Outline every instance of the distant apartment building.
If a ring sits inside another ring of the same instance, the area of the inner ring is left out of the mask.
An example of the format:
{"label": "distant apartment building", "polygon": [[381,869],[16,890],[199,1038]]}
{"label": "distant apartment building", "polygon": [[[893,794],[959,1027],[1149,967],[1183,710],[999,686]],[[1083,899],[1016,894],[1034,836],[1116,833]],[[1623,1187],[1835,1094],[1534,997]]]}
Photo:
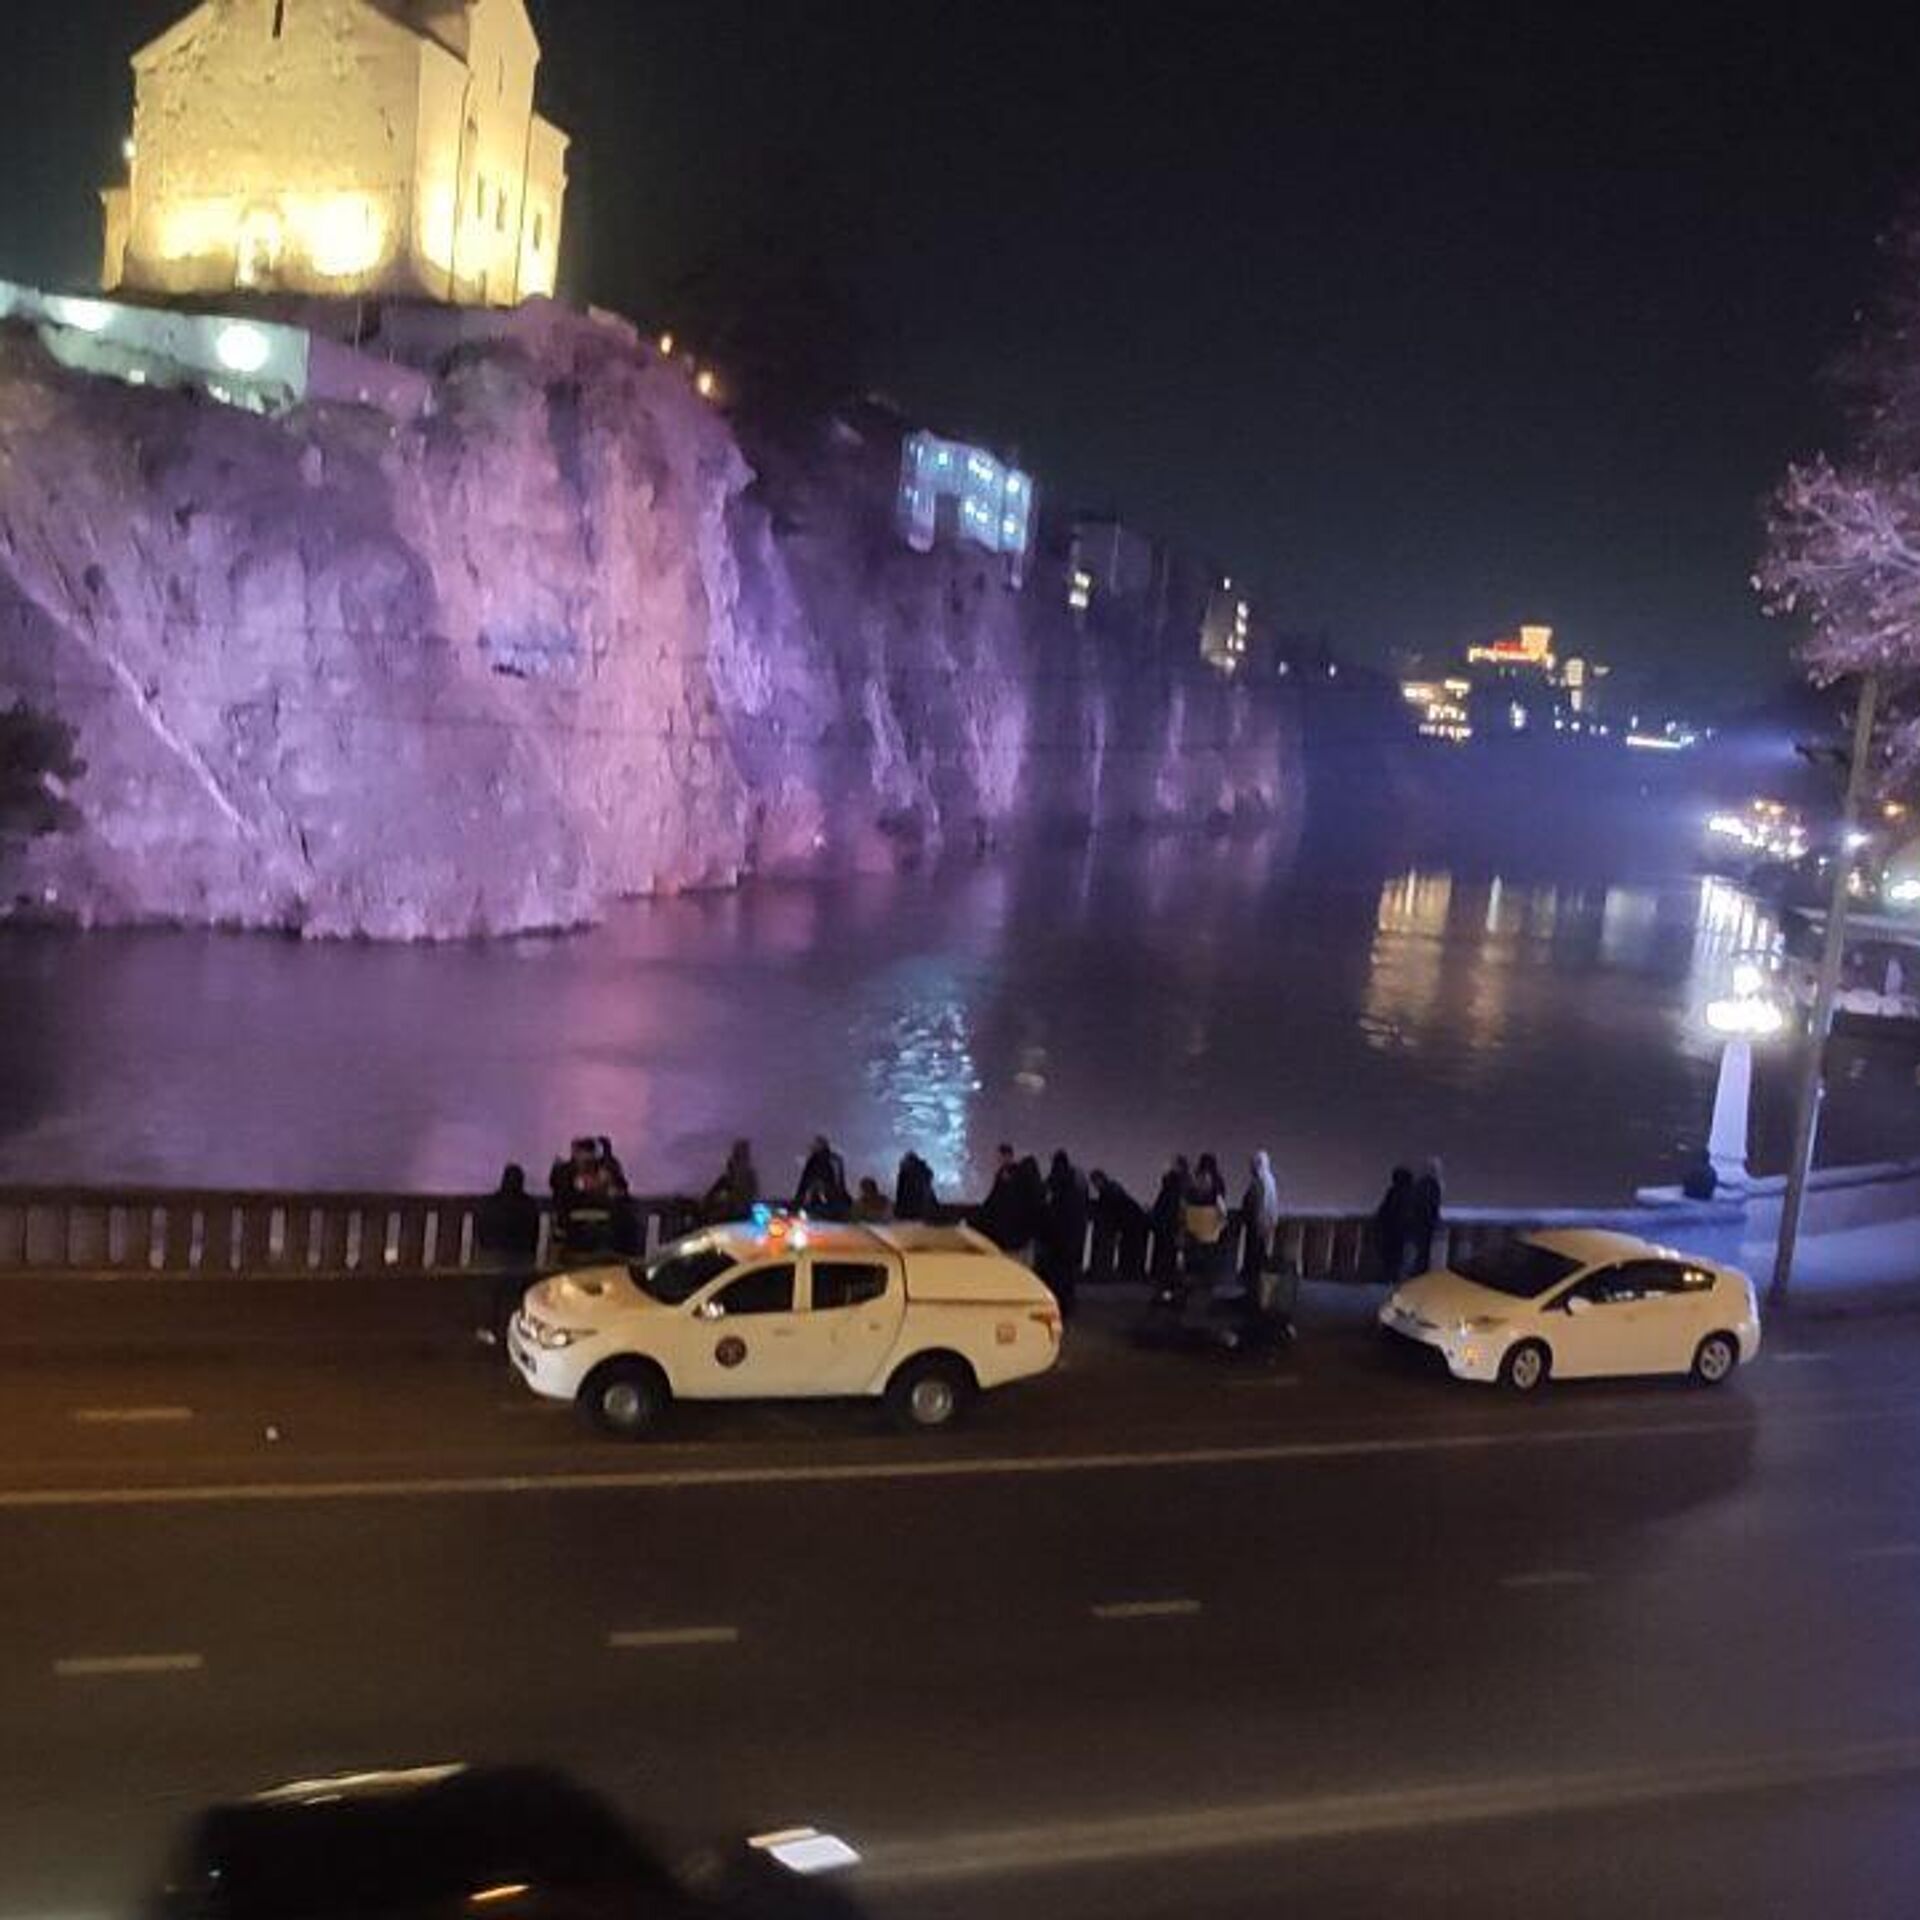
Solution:
{"label": "distant apartment building", "polygon": [[902,538],[916,551],[929,552],[943,542],[969,544],[1006,558],[1012,585],[1022,586],[1033,541],[1036,516],[1036,488],[1031,476],[984,449],[919,431],[907,436],[903,445],[897,519]]}
{"label": "distant apartment building", "polygon": [[1203,658],[1218,670],[1232,675],[1247,667],[1251,641],[1253,610],[1247,592],[1231,575],[1221,577],[1218,585],[1209,595],[1200,630],[1200,651]]}

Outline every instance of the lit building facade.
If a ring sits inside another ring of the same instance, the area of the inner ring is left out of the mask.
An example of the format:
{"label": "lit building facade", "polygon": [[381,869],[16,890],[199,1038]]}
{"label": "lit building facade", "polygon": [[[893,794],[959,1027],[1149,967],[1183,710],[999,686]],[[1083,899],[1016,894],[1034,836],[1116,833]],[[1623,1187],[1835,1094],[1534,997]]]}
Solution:
{"label": "lit building facade", "polygon": [[1218,588],[1210,595],[1201,628],[1200,652],[1209,663],[1223,672],[1236,673],[1245,664],[1250,642],[1252,617],[1251,602],[1230,576],[1222,579]]}
{"label": "lit building facade", "polygon": [[915,551],[930,552],[944,535],[1008,558],[1012,584],[1022,585],[1035,526],[1035,487],[1031,476],[999,460],[985,449],[945,439],[923,431],[907,436],[903,447],[897,518],[902,536]]}
{"label": "lit building facade", "polygon": [[202,297],[242,290],[353,298],[378,293],[495,307],[554,291],[566,193],[566,137],[534,110],[540,49],[523,0],[206,0],[134,56],[135,105],[125,181],[104,191],[103,287],[151,295]]}

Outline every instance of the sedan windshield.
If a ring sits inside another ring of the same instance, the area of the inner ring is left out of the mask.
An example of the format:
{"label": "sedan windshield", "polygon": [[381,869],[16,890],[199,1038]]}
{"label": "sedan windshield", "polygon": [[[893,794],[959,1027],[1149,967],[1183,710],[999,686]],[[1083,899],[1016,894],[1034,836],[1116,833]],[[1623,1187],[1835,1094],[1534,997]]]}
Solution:
{"label": "sedan windshield", "polygon": [[1581,1262],[1526,1239],[1495,1244],[1452,1264],[1452,1271],[1475,1284],[1516,1298],[1530,1300],[1542,1295],[1579,1270]]}
{"label": "sedan windshield", "polygon": [[634,1263],[630,1270],[635,1283],[645,1294],[664,1305],[679,1306],[736,1263],[733,1254],[709,1238],[677,1242],[647,1263]]}

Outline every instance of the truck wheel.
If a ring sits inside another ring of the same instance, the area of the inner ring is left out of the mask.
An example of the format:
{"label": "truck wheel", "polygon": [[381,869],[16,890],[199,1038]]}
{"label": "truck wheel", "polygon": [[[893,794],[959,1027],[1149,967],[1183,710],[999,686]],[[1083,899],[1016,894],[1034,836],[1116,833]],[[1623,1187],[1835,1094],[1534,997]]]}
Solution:
{"label": "truck wheel", "polygon": [[954,1425],[964,1416],[978,1390],[970,1369],[957,1357],[930,1354],[909,1362],[896,1373],[889,1384],[886,1397],[889,1412],[896,1424],[910,1431],[935,1431]]}
{"label": "truck wheel", "polygon": [[652,1363],[637,1358],[609,1361],[595,1371],[581,1387],[577,1403],[596,1430],[621,1438],[638,1439],[653,1431],[664,1415],[671,1398],[665,1379]]}

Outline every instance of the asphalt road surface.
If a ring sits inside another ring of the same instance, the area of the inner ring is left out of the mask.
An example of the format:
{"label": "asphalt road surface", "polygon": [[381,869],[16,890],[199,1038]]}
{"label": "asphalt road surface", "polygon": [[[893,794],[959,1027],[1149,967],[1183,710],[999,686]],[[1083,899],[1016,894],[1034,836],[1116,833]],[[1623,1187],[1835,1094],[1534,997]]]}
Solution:
{"label": "asphalt road surface", "polygon": [[1057,1377],[989,1402],[970,1431],[932,1443],[889,1436],[863,1408],[691,1410],[661,1443],[623,1449],[528,1399],[489,1355],[11,1360],[0,1372],[0,1920],[121,1913],[175,1824],[207,1800],[322,1771],[467,1758],[554,1760],[603,1788],[670,1847],[780,1824],[831,1827],[864,1853],[855,1891],[873,1916],[1008,1916],[1903,1915],[1920,1910],[1920,1318],[1778,1325],[1763,1359],[1729,1388],[1566,1386],[1524,1405],[1396,1365],[1356,1328],[1325,1329],[1272,1368],[1133,1354],[1095,1328]]}

